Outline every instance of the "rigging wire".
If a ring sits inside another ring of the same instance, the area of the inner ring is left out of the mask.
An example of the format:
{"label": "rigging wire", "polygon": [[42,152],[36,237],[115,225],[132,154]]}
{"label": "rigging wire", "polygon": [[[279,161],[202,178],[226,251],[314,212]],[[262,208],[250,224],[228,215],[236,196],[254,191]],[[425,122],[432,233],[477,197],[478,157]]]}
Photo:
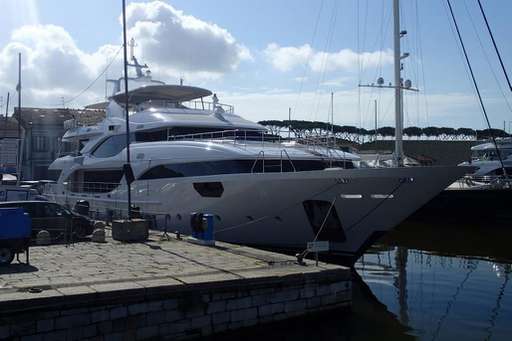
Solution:
{"label": "rigging wire", "polygon": [[[453,36],[454,42],[460,59],[465,71],[464,75],[467,77],[468,84],[472,87],[473,85],[468,66],[464,58],[464,54],[459,42],[450,14],[449,9],[447,5],[445,0],[440,0],[440,2],[443,6],[448,21],[448,25]],[[477,97],[476,99],[475,97],[475,101],[478,106],[479,104]]]}
{"label": "rigging wire", "polygon": [[[300,84],[299,91],[296,98],[294,106],[293,105],[294,112],[296,112],[298,104],[299,104],[299,99],[301,96],[303,89],[304,83],[308,69],[308,65],[310,61],[311,56],[309,56],[305,62],[303,68],[303,74],[301,78]],[[310,43],[311,48],[314,49],[314,44],[315,42],[318,29],[318,26],[323,8],[324,4],[324,0],[322,0],[320,4],[319,10],[316,19],[312,36]]]}
{"label": "rigging wire", "polygon": [[424,64],[423,49],[421,29],[421,25],[418,7],[418,1],[416,0],[416,5],[415,7],[416,11],[415,15],[416,17],[417,31],[418,51],[419,60],[420,60],[422,79],[423,83],[422,90],[423,95],[425,104],[425,126],[428,126],[430,113],[429,112],[429,104],[428,100],[426,83],[425,76]]}
{"label": "rigging wire", "polygon": [[505,176],[508,177],[499,148],[498,148],[496,140],[495,135],[492,130],[492,127],[489,120],[480,92],[469,58],[460,32],[458,24],[456,20],[450,0],[446,0],[454,23],[459,41],[462,48],[467,65],[469,69],[472,81],[480,103],[481,108],[487,124],[495,149]]}
{"label": "rigging wire", "polygon": [[360,88],[362,75],[361,65],[361,61],[360,38],[360,16],[359,1],[355,0],[356,6],[356,26],[357,26],[356,30],[357,52],[358,74],[358,102],[357,107],[359,120],[360,120],[361,114],[361,86]]}
{"label": "rigging wire", "polygon": [[327,65],[328,56],[329,54],[328,52],[331,48],[338,16],[338,1],[335,1],[333,5],[333,9],[330,20],[329,28],[325,43],[320,76],[318,80],[315,92],[315,98],[317,99],[316,106],[313,117],[315,121],[319,110],[321,100],[320,91],[320,85],[324,82]]}
{"label": "rigging wire", "polygon": [[463,2],[468,18],[471,23],[476,36],[481,48],[482,52],[491,72],[501,94],[510,112],[512,113],[512,107],[506,95],[502,88],[502,85],[498,78],[496,73],[490,61],[490,59],[486,51],[477,29],[475,23],[466,3],[467,2]]}
{"label": "rigging wire", "polygon": [[512,86],[505,67],[500,53],[493,35],[492,31],[488,22],[487,17],[484,10],[480,0],[477,0],[479,7],[485,22],[488,31],[492,41],[495,50],[499,60],[502,69],[508,84],[510,90],[512,91]]}
{"label": "rigging wire", "polygon": [[[77,99],[90,89],[107,71],[116,59],[120,52],[123,48],[123,45],[121,45],[114,55],[114,56],[111,60],[97,77],[88,85],[81,91],[70,99],[65,101],[64,100],[60,103],[58,105],[63,105],[70,103],[76,100]],[[51,105],[53,106],[58,106],[56,105],[58,104]]]}

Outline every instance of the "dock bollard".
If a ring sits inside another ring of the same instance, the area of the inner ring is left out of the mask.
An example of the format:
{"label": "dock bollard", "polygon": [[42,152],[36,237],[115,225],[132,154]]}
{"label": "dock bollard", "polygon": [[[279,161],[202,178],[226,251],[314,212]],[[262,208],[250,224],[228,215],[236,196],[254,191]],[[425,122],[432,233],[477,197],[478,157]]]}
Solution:
{"label": "dock bollard", "polygon": [[36,240],[36,244],[39,245],[47,245],[51,244],[51,238],[50,233],[46,230],[41,230],[37,233]]}
{"label": "dock bollard", "polygon": [[93,231],[91,239],[93,241],[91,242],[101,243],[105,243],[106,241],[106,234],[104,229],[102,228],[97,228]]}

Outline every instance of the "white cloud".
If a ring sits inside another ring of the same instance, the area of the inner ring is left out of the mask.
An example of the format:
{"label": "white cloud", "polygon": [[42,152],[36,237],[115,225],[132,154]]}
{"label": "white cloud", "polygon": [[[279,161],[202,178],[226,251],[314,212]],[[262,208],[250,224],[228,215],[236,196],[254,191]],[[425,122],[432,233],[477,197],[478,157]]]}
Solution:
{"label": "white cloud", "polygon": [[328,87],[339,87],[344,86],[351,83],[354,84],[355,82],[354,78],[349,76],[345,76],[343,77],[339,77],[327,80],[322,82],[320,85]]}
{"label": "white cloud", "polygon": [[153,65],[158,65],[159,72],[163,72],[170,76],[175,76],[183,72],[192,73],[198,71],[206,75],[213,76],[235,70],[242,60],[252,60],[252,55],[246,47],[238,43],[232,35],[225,29],[213,23],[208,23],[185,13],[160,0],[148,3],[130,3],[127,8],[127,24],[129,28],[128,37],[134,37],[139,46],[137,50],[142,59]]}
{"label": "white cloud", "polygon": [[371,68],[392,63],[393,59],[392,50],[356,53],[350,49],[343,49],[337,52],[315,51],[308,43],[298,47],[290,46],[282,47],[275,43],[270,43],[263,52],[269,62],[278,70],[285,72],[293,69],[301,65],[307,65],[313,72],[328,72],[341,70],[346,71],[357,71],[360,63],[362,68]]}
{"label": "white cloud", "polygon": [[34,105],[61,102],[60,96],[69,98],[85,87],[105,65],[107,58],[112,56],[113,46],[105,46],[99,49],[96,53],[88,54],[79,49],[70,35],[62,27],[51,25],[27,25],[13,31],[9,43],[0,52],[0,86],[3,92],[8,90],[13,91],[17,83],[18,53],[22,53],[22,80],[24,105]]}
{"label": "white cloud", "polygon": [[281,47],[275,43],[270,43],[264,51],[265,55],[275,68],[281,71],[288,71],[300,65],[304,65],[314,53],[313,49],[308,44],[298,47]]}
{"label": "white cloud", "polygon": [[[148,3],[130,3],[127,8],[127,16],[129,28],[128,38],[134,37],[138,46],[135,51],[140,61],[150,66],[154,76],[168,82],[177,82],[178,77],[184,77],[188,83],[220,78],[226,73],[234,71],[243,60],[253,60],[250,51],[236,40],[227,30],[184,13],[161,1],[155,1]],[[23,106],[49,106],[60,105],[62,96],[67,101],[77,94],[95,79],[112,59],[121,45],[103,45],[90,54],[78,46],[71,35],[61,26],[32,24],[19,27],[12,32],[9,40],[0,50],[0,92],[2,96],[8,91],[14,92],[17,81],[18,52],[22,53]],[[104,94],[104,82],[102,76],[92,88],[69,105],[78,106],[101,100]],[[122,75],[121,62],[122,54],[118,53],[116,60],[108,71],[109,78],[117,78]]]}

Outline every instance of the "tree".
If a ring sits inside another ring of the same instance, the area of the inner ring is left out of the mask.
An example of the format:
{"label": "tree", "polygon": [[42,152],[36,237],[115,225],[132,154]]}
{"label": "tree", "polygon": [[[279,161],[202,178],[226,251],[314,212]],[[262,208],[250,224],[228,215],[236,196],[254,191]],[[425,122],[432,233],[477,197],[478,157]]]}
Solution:
{"label": "tree", "polygon": [[395,128],[393,127],[379,127],[377,131],[379,135],[380,135],[384,137],[390,137],[395,135]]}
{"label": "tree", "polygon": [[498,138],[509,137],[510,135],[504,131],[500,129],[497,129],[493,128],[491,129],[477,130],[477,138],[480,139],[488,139],[493,137]]}
{"label": "tree", "polygon": [[273,135],[280,135],[282,128],[286,127],[286,126],[283,121],[275,120],[265,120],[267,121],[263,121],[257,122],[260,124],[264,126],[268,129],[269,133]]}
{"label": "tree", "polygon": [[403,133],[409,137],[416,136],[416,137],[420,137],[422,134],[422,129],[418,127],[412,126],[411,127],[407,127],[403,129]]}
{"label": "tree", "polygon": [[459,139],[470,139],[476,136],[476,132],[474,129],[468,128],[459,128],[456,130],[456,134],[457,134]]}

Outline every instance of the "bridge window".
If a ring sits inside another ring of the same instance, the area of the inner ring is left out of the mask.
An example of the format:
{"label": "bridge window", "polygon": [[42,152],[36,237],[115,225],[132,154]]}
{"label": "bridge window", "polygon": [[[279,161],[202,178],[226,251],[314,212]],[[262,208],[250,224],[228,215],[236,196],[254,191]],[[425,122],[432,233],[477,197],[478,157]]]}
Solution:
{"label": "bridge window", "polygon": [[102,142],[92,153],[95,157],[102,158],[111,157],[116,155],[120,153],[126,146],[126,135],[115,135],[109,137]]}

